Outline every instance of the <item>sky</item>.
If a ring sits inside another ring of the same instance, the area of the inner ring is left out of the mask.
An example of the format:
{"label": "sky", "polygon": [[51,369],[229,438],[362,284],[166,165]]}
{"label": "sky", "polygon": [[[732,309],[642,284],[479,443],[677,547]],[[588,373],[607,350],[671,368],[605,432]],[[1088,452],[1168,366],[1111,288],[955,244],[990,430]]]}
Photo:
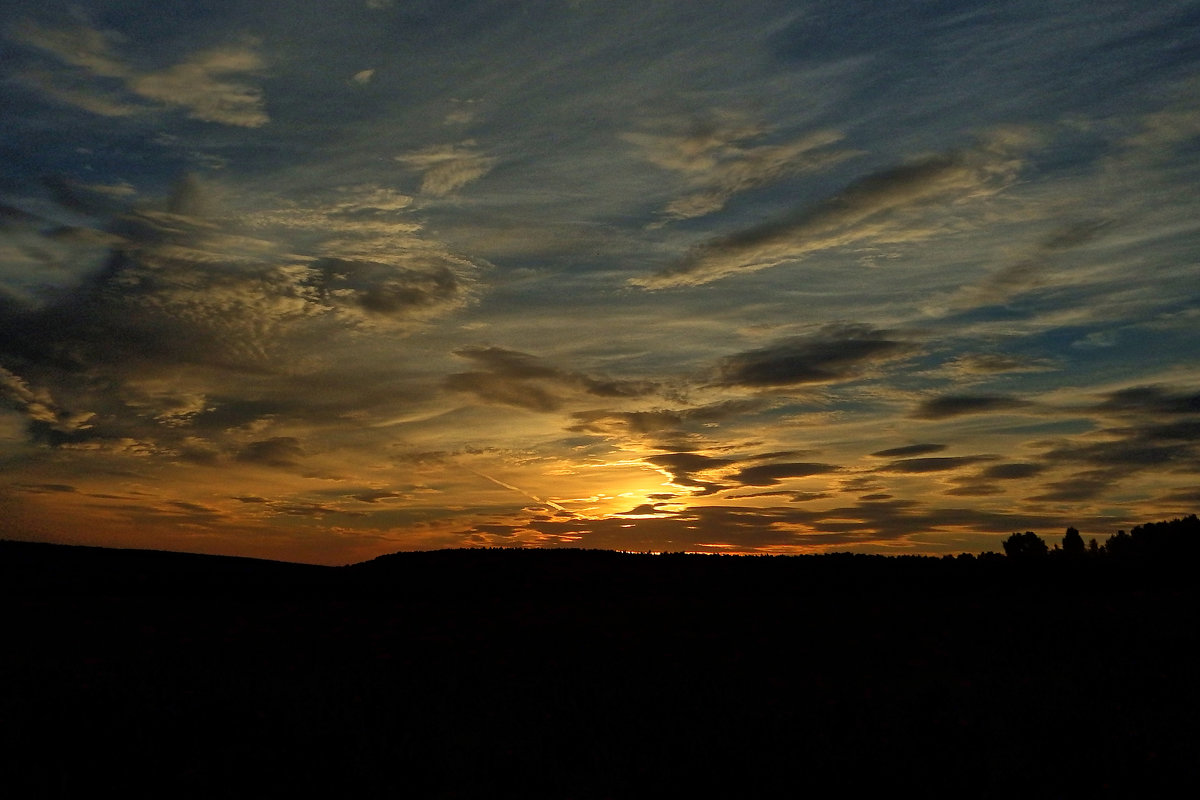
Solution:
{"label": "sky", "polygon": [[1033,529],[1053,541],[1071,524],[1087,538],[1200,509],[1200,1],[1124,0],[671,1],[571,0],[7,1],[0,13],[0,530],[2,538],[218,553],[340,565],[395,551],[455,547],[579,547],[661,552],[937,554],[997,550],[1008,533]]}

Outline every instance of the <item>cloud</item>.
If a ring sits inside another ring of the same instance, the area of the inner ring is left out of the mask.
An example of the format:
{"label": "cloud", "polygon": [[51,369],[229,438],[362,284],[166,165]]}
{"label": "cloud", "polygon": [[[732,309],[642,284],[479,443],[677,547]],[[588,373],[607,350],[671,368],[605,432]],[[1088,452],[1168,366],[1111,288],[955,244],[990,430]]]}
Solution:
{"label": "cloud", "polygon": [[610,410],[593,410],[573,412],[572,417],[575,421],[567,430],[624,438],[667,434],[676,436],[694,432],[726,419],[761,410],[767,405],[759,400],[739,400],[722,401],[690,408],[676,409],[661,408],[649,410],[622,411]]}
{"label": "cloud", "polygon": [[1114,225],[1109,219],[1085,219],[1062,224],[1034,244],[1026,256],[994,272],[977,285],[965,287],[954,293],[946,303],[949,307],[958,308],[997,304],[1024,293],[1065,279],[1057,274],[1063,255],[1082,248],[1100,238]]}
{"label": "cloud", "polygon": [[115,118],[132,116],[152,110],[144,104],[133,102],[123,93],[92,86],[90,81],[65,76],[57,72],[42,70],[31,70],[21,76],[23,81],[62,103],[76,107],[96,115]]}
{"label": "cloud", "polygon": [[275,467],[294,467],[304,455],[304,451],[296,437],[274,437],[269,439],[251,442],[245,445],[237,454],[237,461]]}
{"label": "cloud", "polygon": [[1145,385],[1126,388],[1107,394],[1103,402],[1094,407],[1099,412],[1122,414],[1143,414],[1172,416],[1187,414],[1200,414],[1200,393],[1175,390],[1159,385]]}
{"label": "cloud", "polygon": [[973,414],[979,414],[1010,411],[1031,406],[1030,402],[1006,395],[947,395],[928,399],[921,402],[911,415],[917,419],[938,420]]}
{"label": "cloud", "polygon": [[689,130],[681,133],[656,134],[640,132],[623,134],[622,138],[640,149],[647,160],[659,167],[683,174],[693,190],[671,202],[661,212],[665,220],[681,220],[702,216],[721,209],[731,197],[741,192],[765,185],[790,175],[819,170],[856,155],[856,151],[827,149],[843,138],[835,131],[817,131],[794,140],[778,144],[748,144],[768,133],[763,127],[742,123],[727,116],[710,122],[693,124]]}
{"label": "cloud", "polygon": [[1119,476],[1108,470],[1097,470],[1076,475],[1066,479],[1051,482],[1046,485],[1049,490],[1033,496],[1029,499],[1042,502],[1066,502],[1071,503],[1091,500],[1106,495],[1111,491]]}
{"label": "cloud", "polygon": [[1028,359],[997,353],[976,353],[962,355],[946,363],[945,367],[951,374],[965,376],[1049,371],[1055,369],[1049,361],[1036,359]]}
{"label": "cloud", "polygon": [[743,485],[754,486],[770,486],[777,485],[788,478],[807,477],[838,472],[842,470],[840,466],[824,463],[801,462],[764,464],[743,468],[729,478]]}
{"label": "cloud", "polygon": [[869,366],[891,360],[913,352],[915,346],[893,337],[889,332],[878,330],[866,325],[832,324],[813,334],[788,338],[764,348],[745,352],[725,358],[718,367],[718,384],[727,386],[770,387],[826,383],[846,380],[858,376]]}
{"label": "cloud", "polygon": [[[0,400],[22,415],[30,439],[55,448],[157,456],[187,465],[295,464],[300,453],[272,433],[294,434],[292,423],[327,431],[355,418],[358,428],[374,414],[396,417],[395,404],[422,402],[410,388],[397,384],[396,370],[363,357],[384,347],[391,349],[416,326],[470,302],[476,264],[419,235],[419,227],[405,220],[410,198],[384,187],[364,186],[333,190],[327,204],[267,207],[242,216],[226,210],[210,182],[185,175],[168,198],[152,201],[131,194],[119,183],[88,186],[71,181],[48,182],[62,210],[110,219],[97,225],[96,243],[62,254],[61,284],[51,290],[0,299]],[[76,261],[98,265],[80,277]]]}
{"label": "cloud", "polygon": [[186,108],[191,118],[243,127],[258,127],[267,123],[269,118],[265,110],[261,91],[254,85],[229,77],[241,73],[252,73],[262,69],[264,62],[251,45],[237,45],[199,52],[164,70],[131,76],[128,81],[129,88],[140,96],[166,105]]}
{"label": "cloud", "polygon": [[0,397],[16,410],[25,415],[31,423],[65,434],[73,433],[90,427],[89,421],[95,416],[90,412],[72,412],[62,408],[57,404],[46,389],[31,387],[25,379],[0,366]]}
{"label": "cloud", "polygon": [[954,470],[966,466],[984,461],[995,460],[995,456],[981,456],[947,457],[933,457],[902,459],[891,462],[878,469],[883,472],[888,472],[912,474],[919,474]]}
{"label": "cloud", "polygon": [[361,502],[374,504],[382,500],[401,498],[403,495],[397,492],[382,490],[371,490],[351,495],[353,499],[357,500]]}
{"label": "cloud", "polygon": [[945,450],[947,446],[943,444],[914,444],[870,453],[871,457],[890,458],[924,455]]}
{"label": "cloud", "polygon": [[804,207],[785,217],[710,240],[673,265],[651,276],[632,279],[631,284],[650,289],[700,285],[734,275],[769,268],[819,251],[878,239],[921,238],[928,234],[909,229],[914,214],[932,208],[970,202],[999,193],[1014,180],[1021,164],[1002,137],[995,137],[977,148],[928,157],[863,177],[819,204]]}
{"label": "cloud", "polygon": [[1165,493],[1158,499],[1157,503],[1176,503],[1181,504],[1188,510],[1200,507],[1200,488],[1187,488],[1185,489],[1176,489]]}
{"label": "cloud", "polygon": [[1165,489],[1174,475],[1190,481],[1200,469],[1200,396],[1191,391],[1156,385],[1131,387],[1106,393],[1102,402],[1088,407],[1087,411],[1115,420],[1119,424],[1096,428],[1083,436],[1070,439],[1055,439],[1030,443],[1041,451],[1038,466],[1046,469],[1068,469],[1074,474],[1046,484],[1046,491],[1030,499],[1048,502],[1081,502],[1105,496],[1118,484],[1152,475],[1160,489]]}
{"label": "cloud", "polygon": [[1158,428],[1129,429],[1122,432],[1100,432],[1100,435],[1125,434],[1122,438],[1101,441],[1085,442],[1062,441],[1052,446],[1043,454],[1043,458],[1058,462],[1084,463],[1090,465],[1132,472],[1174,464],[1193,469],[1200,469],[1197,457],[1197,445],[1200,441],[1200,423],[1185,430],[1174,431],[1178,437],[1160,437]]}
{"label": "cloud", "polygon": [[1023,462],[997,464],[987,468],[980,474],[980,478],[991,480],[1012,480],[1028,478],[1040,474],[1045,470],[1045,466],[1040,464]]}
{"label": "cloud", "polygon": [[395,157],[395,160],[422,174],[421,193],[438,197],[445,196],[488,173],[496,162],[495,158],[485,156],[481,151],[475,149],[473,140],[468,140],[456,145],[436,145]]}
{"label": "cloud", "polygon": [[529,354],[497,347],[467,347],[455,351],[455,355],[479,364],[486,371],[473,371],[449,375],[443,385],[451,390],[471,393],[486,402],[544,412],[555,411],[562,407],[568,398],[586,396],[613,398],[631,398],[640,397],[655,392],[659,385],[649,381],[618,380],[555,367]]}
{"label": "cloud", "polygon": [[675,485],[700,490],[693,496],[704,496],[714,494],[728,487],[722,484],[697,478],[696,475],[720,469],[734,463],[732,459],[718,458],[696,453],[671,453],[647,457],[644,461],[666,471]]}
{"label": "cloud", "polygon": [[177,63],[162,69],[142,71],[134,68],[115,52],[113,34],[80,26],[62,29],[51,29],[28,23],[17,30],[17,38],[50,54],[77,72],[71,73],[41,71],[34,74],[33,81],[59,99],[95,113],[111,116],[126,116],[141,109],[117,96],[103,84],[97,85],[93,79],[117,79],[127,92],[160,108],[185,108],[190,118],[240,127],[260,127],[269,121],[261,90],[244,77],[259,74],[266,65],[254,42],[248,41],[192,53]]}
{"label": "cloud", "polygon": [[562,407],[564,400],[562,396],[546,388],[500,374],[485,372],[465,372],[448,376],[442,384],[450,390],[474,394],[479,399],[491,404],[505,405],[537,412],[553,412]]}
{"label": "cloud", "polygon": [[684,511],[633,521],[628,516],[596,520],[500,520],[474,529],[483,535],[467,543],[487,544],[491,535],[528,544],[620,549],[720,552],[794,553],[910,547],[910,539],[939,531],[974,532],[985,534],[1022,529],[1060,528],[1067,523],[1059,517],[1029,513],[1006,513],[974,508],[932,507],[911,501],[877,498],[860,500],[853,505],[821,509],[797,506],[745,507],[734,505],[697,506]]}
{"label": "cloud", "polygon": [[818,500],[829,499],[836,495],[826,492],[818,492],[775,490],[773,491],[757,492],[741,494],[730,494],[726,496],[730,499],[749,499],[765,497],[785,497],[792,503],[809,502]]}
{"label": "cloud", "polygon": [[77,493],[78,489],[74,486],[63,484],[23,484],[17,483],[10,486],[20,491],[42,494],[49,493],[64,493],[68,494]]}
{"label": "cloud", "polygon": [[958,485],[954,488],[946,491],[945,494],[955,496],[986,496],[1006,493],[1000,484],[1006,481],[1016,481],[1030,478],[1040,475],[1048,469],[1048,465],[1026,462],[1011,462],[991,466],[974,475],[956,477],[951,480]]}

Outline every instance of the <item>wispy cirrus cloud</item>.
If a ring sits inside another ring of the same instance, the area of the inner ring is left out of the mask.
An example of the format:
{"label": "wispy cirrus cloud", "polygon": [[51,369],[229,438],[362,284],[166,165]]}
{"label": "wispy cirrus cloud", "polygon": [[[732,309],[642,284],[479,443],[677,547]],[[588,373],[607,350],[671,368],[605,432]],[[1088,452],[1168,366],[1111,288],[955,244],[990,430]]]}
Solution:
{"label": "wispy cirrus cloud", "polygon": [[569,431],[609,436],[622,440],[640,440],[645,438],[652,442],[677,441],[681,438],[700,433],[723,421],[759,411],[766,407],[766,403],[758,399],[733,399],[684,408],[655,408],[644,410],[621,410],[605,409],[577,411],[572,414],[573,423],[568,427]]}
{"label": "wispy cirrus cloud", "polygon": [[917,351],[917,346],[892,333],[861,324],[830,324],[811,334],[789,337],[762,348],[739,353],[723,359],[717,369],[717,383],[721,385],[765,388],[828,383],[854,378],[872,366],[903,357]]}
{"label": "wispy cirrus cloud", "polygon": [[834,131],[816,131],[792,140],[776,143],[756,143],[769,133],[764,127],[747,123],[727,115],[719,116],[710,122],[692,122],[684,131],[663,133],[635,132],[623,134],[623,139],[639,148],[645,158],[656,166],[681,174],[690,188],[684,195],[668,203],[661,213],[663,219],[651,226],[660,226],[669,221],[695,218],[718,211],[736,194],[765,185],[787,176],[820,170],[856,155],[855,151],[830,147],[843,139],[842,135]]}
{"label": "wispy cirrus cloud", "polygon": [[[65,66],[57,70],[42,70],[31,73],[32,82],[59,99],[94,113],[109,116],[125,116],[158,108],[182,108],[194,119],[247,128],[260,127],[269,121],[261,89],[248,79],[260,74],[267,64],[252,40],[190,53],[180,61],[160,69],[143,70],[136,68],[117,52],[118,35],[80,25],[67,28],[45,28],[29,21],[18,28],[14,38],[49,54]],[[115,93],[110,83],[117,80],[123,91]]]}
{"label": "wispy cirrus cloud", "polygon": [[[391,405],[407,397],[389,370],[359,363],[362,354],[470,301],[478,264],[452,254],[404,217],[411,198],[384,187],[366,185],[331,192],[326,203],[261,208],[243,215],[226,208],[209,181],[185,175],[168,198],[153,201],[128,192],[122,184],[86,186],[71,181],[50,182],[55,196],[70,213],[97,216],[93,270],[80,274],[62,269],[62,283],[51,291],[7,297],[0,305],[0,396],[22,418],[32,441],[51,447],[148,454],[198,466],[241,464],[299,471],[311,458],[307,440],[350,419],[395,418]],[[322,348],[336,348],[342,360],[328,358]]]}
{"label": "wispy cirrus cloud", "polygon": [[487,156],[477,148],[473,139],[456,144],[434,145],[395,157],[396,161],[421,174],[422,178],[420,189],[422,193],[436,197],[442,197],[487,174],[496,163],[496,158]]}
{"label": "wispy cirrus cloud", "polygon": [[456,351],[456,355],[479,365],[485,369],[452,374],[443,382],[447,389],[469,393],[486,402],[538,411],[556,411],[570,398],[585,396],[608,398],[636,398],[650,394],[659,388],[657,382],[613,379],[555,367],[532,355],[499,347],[468,347]]}
{"label": "wispy cirrus cloud", "polygon": [[1027,143],[1018,131],[998,134],[976,147],[930,156],[861,177],[830,197],[775,220],[708,240],[675,264],[652,275],[633,279],[630,283],[649,289],[695,286],[736,275],[770,268],[823,250],[875,240],[923,239],[936,232],[919,224],[918,217],[924,210],[968,203],[998,194],[1014,181],[1023,163],[1018,153]]}

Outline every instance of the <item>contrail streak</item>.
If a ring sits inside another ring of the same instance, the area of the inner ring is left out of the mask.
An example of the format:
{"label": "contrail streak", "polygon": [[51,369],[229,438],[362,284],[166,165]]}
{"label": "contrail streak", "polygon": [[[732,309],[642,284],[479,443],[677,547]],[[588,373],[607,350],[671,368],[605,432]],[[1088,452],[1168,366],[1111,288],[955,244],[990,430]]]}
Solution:
{"label": "contrail streak", "polygon": [[552,501],[541,498],[520,488],[480,472],[473,470],[468,470],[478,476],[509,490],[516,492],[541,504],[547,505],[561,511],[568,511],[564,507]]}

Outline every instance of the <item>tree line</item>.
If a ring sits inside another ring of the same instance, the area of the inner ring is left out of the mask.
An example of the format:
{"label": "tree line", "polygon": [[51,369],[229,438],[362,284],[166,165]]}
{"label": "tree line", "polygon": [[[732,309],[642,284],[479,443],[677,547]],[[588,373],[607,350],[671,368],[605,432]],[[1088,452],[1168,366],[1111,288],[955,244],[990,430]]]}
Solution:
{"label": "tree line", "polygon": [[[1093,537],[1086,543],[1077,528],[1068,527],[1060,542],[1049,543],[1033,531],[1014,532],[1003,543],[1004,556],[1012,560],[1028,561],[1052,558],[1072,560],[1077,559],[1114,559],[1126,561],[1157,561],[1193,558],[1200,554],[1200,521],[1195,514],[1186,517],[1140,525],[1129,531],[1119,530],[1102,543]],[[985,553],[980,557],[999,557],[997,553]]]}

